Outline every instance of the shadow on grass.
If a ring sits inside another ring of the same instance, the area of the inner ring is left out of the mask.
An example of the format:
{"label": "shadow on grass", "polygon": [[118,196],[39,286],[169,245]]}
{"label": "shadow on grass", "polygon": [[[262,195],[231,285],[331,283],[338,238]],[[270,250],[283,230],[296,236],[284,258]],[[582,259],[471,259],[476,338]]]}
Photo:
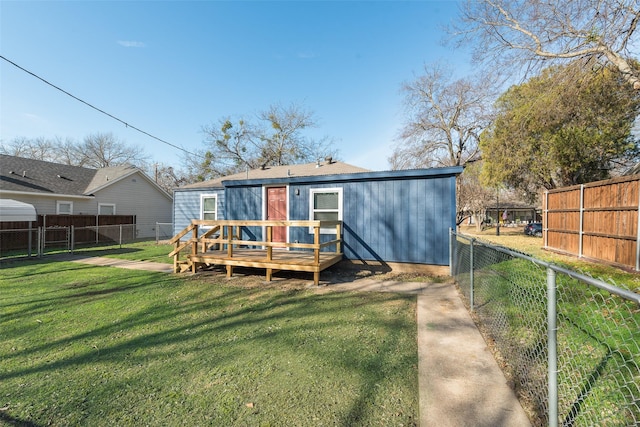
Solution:
{"label": "shadow on grass", "polygon": [[[263,369],[253,366],[247,352],[281,352],[288,357],[301,358],[357,376],[359,390],[350,396],[350,409],[338,413],[339,425],[367,424],[376,409],[372,403],[379,399],[380,384],[391,379],[406,380],[407,366],[416,366],[417,355],[405,356],[400,360],[391,356],[402,344],[398,332],[412,326],[394,316],[370,318],[362,323],[356,315],[378,316],[367,307],[381,302],[409,307],[416,297],[397,295],[382,296],[342,293],[316,294],[304,291],[228,285],[220,286],[194,278],[184,279],[160,273],[111,271],[106,280],[67,283],[47,292],[48,298],[23,296],[13,305],[0,303],[2,311],[20,304],[24,307],[1,319],[4,340],[13,340],[33,334],[35,328],[49,328],[27,344],[2,355],[6,368],[0,372],[0,384],[19,379],[56,375],[60,372],[82,372],[105,365],[132,371],[129,377],[117,377],[103,384],[95,384],[88,393],[100,396],[102,404],[107,405],[112,394],[118,393],[113,384],[124,386],[134,378],[147,382],[145,373],[156,362],[167,363],[168,378],[160,381],[164,384],[180,379],[180,369],[197,370],[202,368],[178,363],[182,359],[193,357],[206,365],[209,372],[245,360],[249,369]],[[282,384],[299,390],[310,387],[299,379],[293,379],[298,385]],[[109,267],[84,267],[79,274],[104,270]],[[236,407],[228,417],[233,421],[243,416]],[[351,330],[358,327],[370,328],[355,336]],[[238,381],[257,381],[243,373]],[[261,411],[277,413],[281,408],[267,409],[265,403]],[[408,412],[417,410],[417,401],[409,404]],[[64,262],[60,267],[65,271],[76,270]],[[45,316],[41,324],[35,324],[34,316]],[[72,323],[65,329],[59,324],[66,321]],[[272,361],[279,372],[281,361]],[[406,418],[415,420],[416,414],[406,414]],[[157,293],[157,298],[140,297]],[[362,347],[362,340],[372,344]],[[173,372],[172,364],[181,366]],[[5,412],[4,418],[13,416]]]}
{"label": "shadow on grass", "polygon": [[25,421],[15,418],[1,410],[0,411],[0,421],[1,421],[10,425],[20,427],[37,427],[40,425],[29,421]]}

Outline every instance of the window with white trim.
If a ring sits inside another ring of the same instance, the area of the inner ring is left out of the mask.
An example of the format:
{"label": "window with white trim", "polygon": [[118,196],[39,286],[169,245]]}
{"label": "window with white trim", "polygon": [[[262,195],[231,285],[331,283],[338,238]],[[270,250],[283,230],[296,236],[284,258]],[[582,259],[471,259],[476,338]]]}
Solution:
{"label": "window with white trim", "polygon": [[59,215],[72,215],[73,213],[73,202],[69,201],[57,201],[56,204],[56,213]]}
{"label": "window with white trim", "polygon": [[211,194],[209,195],[201,195],[201,200],[200,219],[207,220],[217,220],[217,194]]}
{"label": "window with white trim", "polygon": [[98,214],[101,215],[115,215],[116,213],[116,205],[114,204],[100,203],[98,206]]}
{"label": "window with white trim", "polygon": [[[309,219],[312,220],[331,221],[342,220],[343,216],[343,195],[342,188],[324,188],[320,189],[310,189],[310,210]],[[335,232],[335,228],[321,228],[321,233],[330,233]],[[309,232],[313,232],[312,227]]]}

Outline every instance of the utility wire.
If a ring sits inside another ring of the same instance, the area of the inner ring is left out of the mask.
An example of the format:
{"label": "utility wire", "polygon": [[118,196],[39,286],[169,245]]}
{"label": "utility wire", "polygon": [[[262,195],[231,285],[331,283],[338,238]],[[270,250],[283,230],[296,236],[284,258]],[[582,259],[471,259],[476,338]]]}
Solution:
{"label": "utility wire", "polygon": [[191,155],[196,156],[196,154],[192,153],[185,149],[153,135],[132,125],[117,117],[77,97],[63,89],[51,83],[45,79],[26,69],[12,61],[1,55],[0,58],[19,69],[36,78],[48,85],[67,95],[76,100],[97,111],[125,125],[125,127],[133,129],[153,139]]}

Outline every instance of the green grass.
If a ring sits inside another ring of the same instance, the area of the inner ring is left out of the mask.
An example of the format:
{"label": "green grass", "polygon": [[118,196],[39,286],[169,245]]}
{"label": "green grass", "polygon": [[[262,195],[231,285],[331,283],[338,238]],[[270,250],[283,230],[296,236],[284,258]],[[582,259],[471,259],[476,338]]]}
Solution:
{"label": "green grass", "polygon": [[[241,279],[228,280],[214,276],[180,276],[45,260],[4,262],[0,275],[0,424],[47,425],[245,425],[249,426],[290,425],[417,425],[418,402],[415,297],[392,294],[317,293],[313,290],[284,290],[277,287],[244,287]],[[144,255],[142,251],[128,251],[125,256]]]}
{"label": "green grass", "polygon": [[501,236],[495,236],[495,228],[484,230],[480,233],[476,232],[475,227],[463,227],[460,232],[466,235],[478,238],[498,245],[516,250],[542,260],[603,280],[629,290],[640,292],[640,274],[624,270],[607,264],[589,261],[575,257],[569,256],[543,249],[543,238],[524,235],[522,227],[512,228],[501,227]]}
{"label": "green grass", "polygon": [[[557,329],[559,409],[562,422],[571,425],[633,425],[640,415],[637,399],[640,356],[638,344],[640,340],[640,315],[638,305],[559,273],[556,277],[558,325]],[[546,394],[540,392],[546,390],[546,346],[546,270],[524,259],[504,257],[486,250],[476,250],[477,259],[484,262],[475,273],[474,283],[476,316],[502,356],[507,360],[507,369],[516,380],[519,394],[528,404],[531,411],[544,421],[546,416]],[[469,279],[466,273],[457,278],[462,290],[468,293]]]}

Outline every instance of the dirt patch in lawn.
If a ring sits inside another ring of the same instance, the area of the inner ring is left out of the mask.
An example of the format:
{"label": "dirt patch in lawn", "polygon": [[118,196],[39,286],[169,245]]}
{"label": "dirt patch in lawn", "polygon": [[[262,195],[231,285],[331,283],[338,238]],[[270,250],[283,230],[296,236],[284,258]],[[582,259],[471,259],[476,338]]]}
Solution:
{"label": "dirt patch in lawn", "polygon": [[447,275],[418,272],[411,272],[395,271],[385,267],[339,264],[321,272],[319,286],[313,285],[313,273],[306,272],[282,271],[274,273],[270,282],[266,281],[264,270],[251,268],[235,267],[233,271],[233,277],[226,278],[226,269],[222,266],[215,266],[202,270],[192,277],[196,279],[209,279],[247,288],[255,288],[289,290],[314,290],[318,292],[331,291],[331,285],[348,283],[363,279],[373,279],[381,281],[426,282],[442,282],[452,280]]}

